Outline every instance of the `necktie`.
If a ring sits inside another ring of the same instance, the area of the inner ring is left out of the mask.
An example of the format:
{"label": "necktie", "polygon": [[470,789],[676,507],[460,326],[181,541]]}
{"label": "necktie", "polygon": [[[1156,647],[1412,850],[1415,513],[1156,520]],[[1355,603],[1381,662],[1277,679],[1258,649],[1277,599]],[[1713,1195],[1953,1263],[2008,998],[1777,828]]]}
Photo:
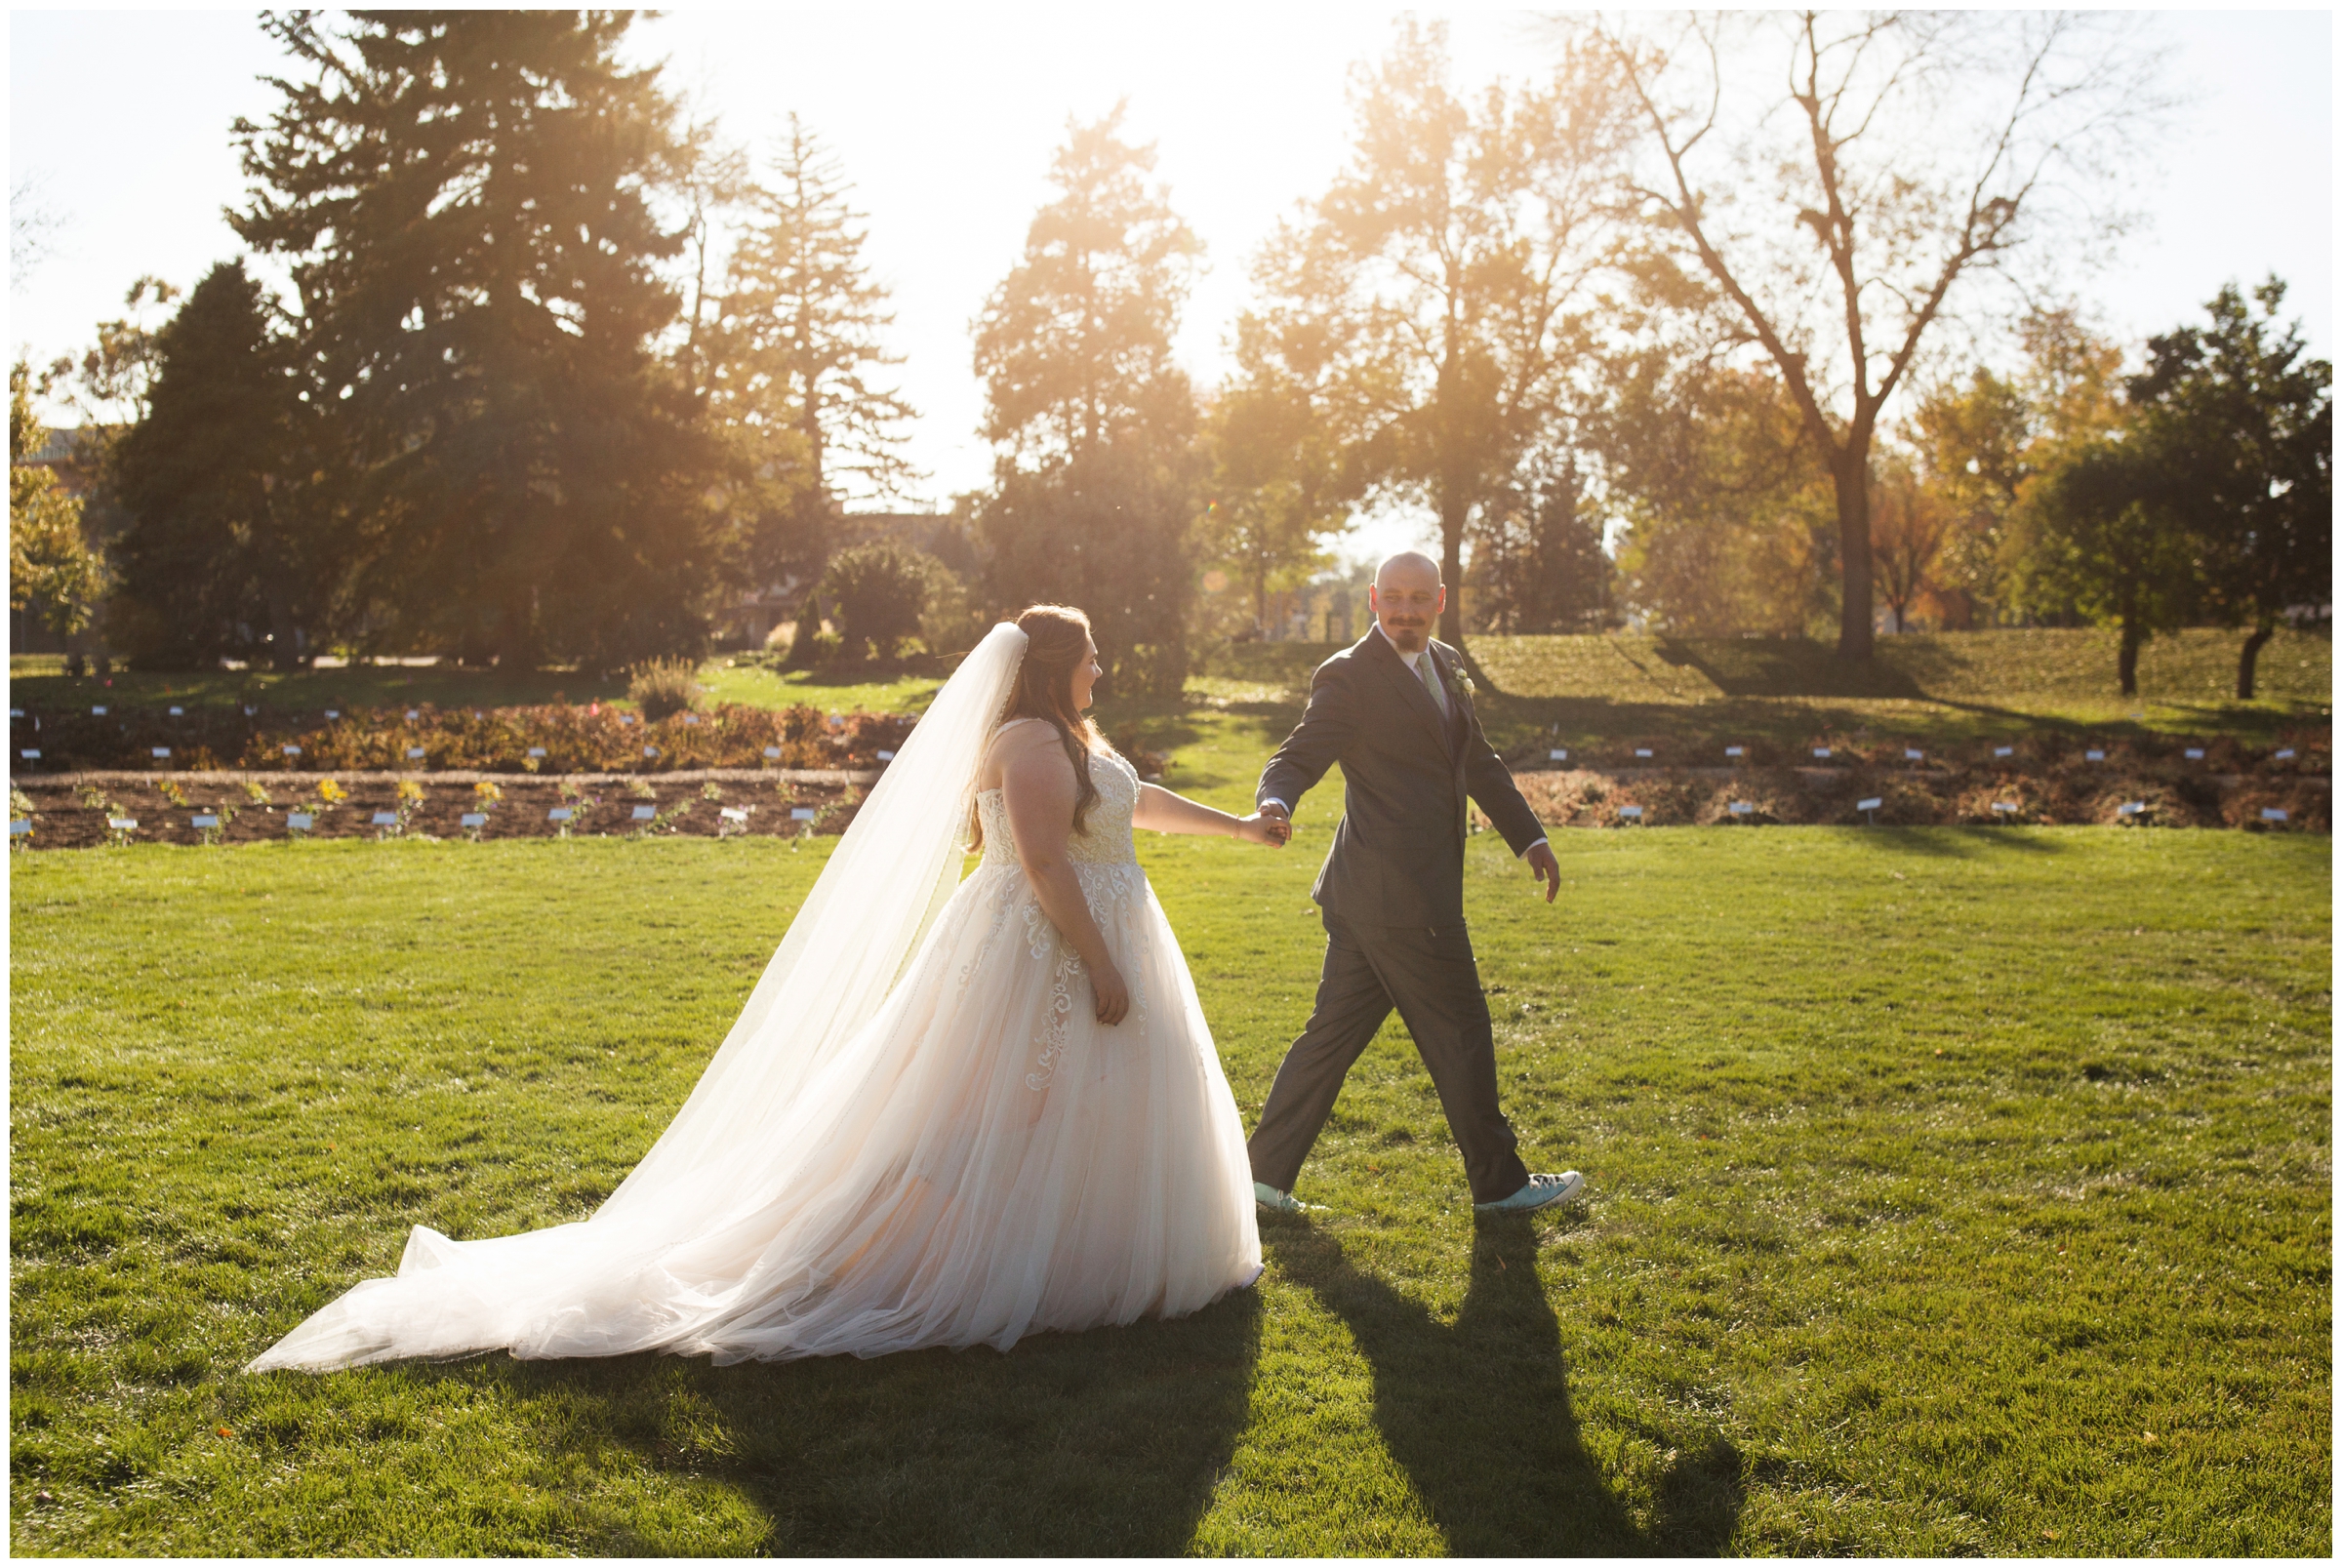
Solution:
{"label": "necktie", "polygon": [[1418,657],[1416,663],[1416,672],[1426,688],[1442,719],[1447,717],[1448,709],[1446,695],[1436,674],[1433,656],[1427,647]]}

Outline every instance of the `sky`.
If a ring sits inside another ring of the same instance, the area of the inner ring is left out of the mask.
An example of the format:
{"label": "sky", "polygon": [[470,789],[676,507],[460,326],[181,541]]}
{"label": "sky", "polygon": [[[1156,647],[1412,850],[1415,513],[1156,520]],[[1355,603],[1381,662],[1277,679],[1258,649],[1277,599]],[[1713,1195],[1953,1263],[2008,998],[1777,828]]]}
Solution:
{"label": "sky", "polygon": [[[751,151],[768,146],[794,109],[839,157],[870,230],[866,254],[894,296],[899,385],[921,414],[909,455],[928,475],[909,503],[942,505],[989,475],[968,331],[986,297],[1016,260],[1070,117],[1096,118],[1128,98],[1127,135],[1157,145],[1157,174],[1208,251],[1177,342],[1181,362],[1204,385],[1224,371],[1226,335],[1246,301],[1248,261],[1279,217],[1324,189],[1346,156],[1348,73],[1388,49],[1394,13],[1369,8],[1089,6],[1076,10],[828,8],[725,12],[686,7],[637,26],[639,58],[665,60],[667,84]],[[240,248],[221,214],[244,195],[228,126],[237,115],[264,117],[277,96],[256,77],[282,65],[250,12],[16,11],[9,18],[10,189],[30,178],[36,205],[56,220],[52,252],[10,296],[8,343],[39,362],[88,344],[136,278],[152,273],[183,288]],[[2130,341],[2193,317],[2223,281],[2281,274],[2314,351],[2332,357],[2333,36],[2330,12],[2159,12],[2148,26],[2171,50],[2165,82],[2186,97],[2131,193],[2146,221],[2109,250],[2083,302],[2104,327]],[[1445,13],[1459,87],[1540,74],[1552,51],[1532,13],[1489,8]],[[1356,554],[1428,539],[1428,519],[1399,513],[1369,520],[1345,547]]]}

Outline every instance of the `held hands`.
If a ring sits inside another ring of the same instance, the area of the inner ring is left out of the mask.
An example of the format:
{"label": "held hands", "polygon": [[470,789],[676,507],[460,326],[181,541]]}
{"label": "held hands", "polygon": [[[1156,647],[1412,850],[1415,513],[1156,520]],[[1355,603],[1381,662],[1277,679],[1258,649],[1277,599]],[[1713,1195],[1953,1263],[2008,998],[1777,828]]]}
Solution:
{"label": "held hands", "polygon": [[1108,963],[1090,967],[1090,975],[1094,993],[1096,1018],[1101,1024],[1109,1025],[1118,1025],[1130,1011],[1130,998],[1127,985],[1116,967]]}
{"label": "held hands", "polygon": [[1545,903],[1553,904],[1558,891],[1559,881],[1557,862],[1548,843],[1541,842],[1532,846],[1523,857],[1535,879],[1545,884]]}
{"label": "held hands", "polygon": [[1242,841],[1272,848],[1282,848],[1291,837],[1291,825],[1282,809],[1272,805],[1251,816],[1239,819],[1233,836]]}
{"label": "held hands", "polygon": [[1287,808],[1275,802],[1267,802],[1254,815],[1240,820],[1237,837],[1272,848],[1282,848],[1289,842],[1293,831]]}

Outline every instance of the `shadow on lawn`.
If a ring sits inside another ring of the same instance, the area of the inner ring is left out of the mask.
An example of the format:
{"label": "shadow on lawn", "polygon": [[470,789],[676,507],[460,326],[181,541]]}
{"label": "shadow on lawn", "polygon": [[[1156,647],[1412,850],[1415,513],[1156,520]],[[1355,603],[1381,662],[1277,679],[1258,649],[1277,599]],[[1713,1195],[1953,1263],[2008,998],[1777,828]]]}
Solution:
{"label": "shadow on lawn", "polygon": [[[718,1482],[765,1517],[770,1530],[755,1549],[770,1554],[941,1556],[1172,1556],[1185,1552],[1246,1426],[1261,1331],[1259,1296],[1248,1289],[1179,1321],[1030,1337],[1005,1354],[985,1347],[727,1366],[642,1354],[605,1362],[518,1362],[499,1357],[420,1375],[499,1384],[516,1400],[545,1404],[556,1432],[547,1448],[581,1454],[614,1442],[662,1471]],[[632,1537],[623,1530],[590,1549],[630,1555],[705,1548]]]}
{"label": "shadow on lawn", "polygon": [[1537,1237],[1526,1216],[1480,1220],[1476,1229],[1467,1297],[1453,1325],[1442,1324],[1421,1305],[1353,1264],[1336,1239],[1306,1225],[1279,1225],[1265,1231],[1280,1268],[1343,1320],[1373,1370],[1376,1425],[1456,1555],[1518,1556],[1638,1553],[1716,1555],[1735,1530],[1744,1500],[1740,1454],[1720,1438],[1674,1463],[1659,1483],[1658,1518],[1639,1528],[1611,1491],[1581,1441],[1561,1357],[1558,1327],[1537,1269]]}

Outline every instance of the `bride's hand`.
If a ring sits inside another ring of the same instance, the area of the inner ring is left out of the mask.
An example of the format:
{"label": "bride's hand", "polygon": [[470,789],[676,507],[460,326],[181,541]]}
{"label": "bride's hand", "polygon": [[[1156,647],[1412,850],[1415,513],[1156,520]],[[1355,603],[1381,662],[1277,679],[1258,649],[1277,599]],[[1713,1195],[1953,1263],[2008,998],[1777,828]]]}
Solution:
{"label": "bride's hand", "polygon": [[1091,978],[1095,997],[1096,1017],[1100,1023],[1109,1025],[1118,1025],[1128,1014],[1130,1006],[1128,987],[1118,970],[1110,964],[1092,969]]}

